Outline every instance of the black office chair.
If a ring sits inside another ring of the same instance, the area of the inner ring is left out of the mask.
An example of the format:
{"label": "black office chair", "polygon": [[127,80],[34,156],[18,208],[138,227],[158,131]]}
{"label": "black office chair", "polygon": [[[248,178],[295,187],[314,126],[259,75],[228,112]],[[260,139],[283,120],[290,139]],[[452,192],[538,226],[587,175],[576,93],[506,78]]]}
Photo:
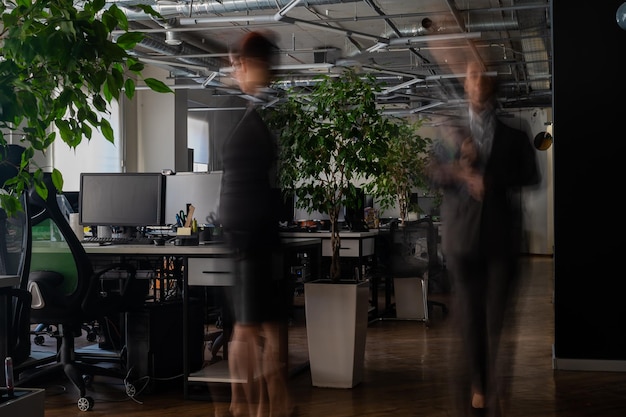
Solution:
{"label": "black office chair", "polygon": [[[42,324],[57,328],[52,334],[57,340],[58,350],[55,363],[37,368],[17,368],[16,385],[23,386],[49,373],[62,370],[80,392],[78,406],[80,410],[87,411],[94,407],[94,399],[86,394],[87,386],[94,375],[103,375],[124,379],[128,396],[135,394],[134,386],[128,381],[129,373],[125,361],[125,353],[122,347],[113,355],[109,352],[103,353],[80,353],[75,351],[75,338],[81,336],[84,323],[97,321],[109,323],[124,312],[141,307],[147,293],[147,286],[143,292],[143,285],[136,285],[134,266],[124,264],[112,264],[96,272],[82,245],[71,228],[57,201],[57,193],[50,176],[46,174],[44,181],[48,190],[48,197],[44,200],[32,188],[27,196],[33,227],[48,219],[58,228],[60,239],[50,244],[55,248],[55,256],[66,256],[68,261],[62,263],[70,268],[64,271],[46,270],[31,270],[28,277],[28,289],[32,295],[31,324]],[[104,279],[106,274],[116,269],[118,279],[111,280]],[[107,363],[101,367],[97,363]],[[38,255],[34,249],[33,256]]]}
{"label": "black office chair", "polygon": [[[7,212],[0,207],[0,275],[16,275],[22,277],[26,267],[27,252],[25,248],[26,231],[25,212],[20,212],[11,217],[7,216]],[[8,335],[7,355],[11,357],[14,364],[21,364],[31,355],[30,342],[30,316],[31,294],[26,290],[19,287],[6,288],[2,290],[11,299],[10,314],[7,331]]]}
{"label": "black office chair", "polygon": [[[407,294],[421,294],[421,299],[412,298],[406,301],[410,304],[410,308],[402,311],[410,311],[412,307],[419,306],[423,307],[423,314],[415,314],[415,319],[423,321],[429,327],[431,314],[435,306],[441,307],[443,314],[447,314],[449,308],[443,303],[428,299],[429,289],[429,278],[440,273],[443,266],[438,255],[438,246],[437,231],[431,218],[428,217],[413,221],[405,221],[402,225],[395,222],[391,224],[390,229],[388,248],[388,274],[387,279],[392,278],[396,315],[399,311],[398,303],[402,301]],[[418,281],[421,287],[417,292],[403,286],[409,281],[399,281],[407,278],[413,278]],[[410,319],[411,313],[406,313]]]}
{"label": "black office chair", "polygon": [[[9,216],[5,210],[0,207],[0,275],[16,275],[22,277],[21,282],[25,284],[12,288],[5,288],[1,290],[8,295],[11,300],[7,333],[7,355],[11,356],[14,364],[19,365],[28,359],[31,353],[30,344],[30,313],[31,295],[26,289],[25,283],[28,274],[30,258],[30,220],[27,209],[25,194],[21,194],[18,198],[24,209]],[[4,188],[5,182],[18,174],[20,161],[24,148],[14,144],[8,144],[0,148],[0,187]]]}

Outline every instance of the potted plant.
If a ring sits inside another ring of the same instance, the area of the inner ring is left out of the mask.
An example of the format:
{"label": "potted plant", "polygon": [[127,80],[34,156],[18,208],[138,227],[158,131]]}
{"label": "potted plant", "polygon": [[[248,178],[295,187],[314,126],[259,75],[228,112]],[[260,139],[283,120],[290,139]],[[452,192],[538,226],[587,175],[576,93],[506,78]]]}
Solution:
{"label": "potted plant", "polygon": [[395,204],[399,206],[401,225],[408,217],[409,212],[420,211],[419,207],[411,206],[411,193],[416,189],[429,189],[428,177],[426,171],[426,167],[428,160],[428,148],[433,140],[421,136],[417,133],[424,120],[421,119],[414,123],[405,122],[398,125],[398,133],[388,141],[388,152],[382,159],[382,171],[374,180],[374,185],[377,189],[386,190],[387,192],[379,194],[379,204],[382,209],[391,207]]}
{"label": "potted plant", "polygon": [[387,152],[389,142],[397,133],[398,129],[395,121],[384,116],[376,104],[376,94],[380,88],[372,77],[346,68],[341,74],[319,76],[309,93],[302,95],[292,89],[286,101],[268,114],[268,123],[278,131],[280,151],[280,182],[283,189],[297,196],[297,207],[328,214],[330,220],[331,258],[328,278],[305,283],[305,303],[310,366],[313,385],[327,387],[350,388],[362,381],[369,300],[369,282],[341,276],[340,253],[341,238],[338,218],[342,207],[360,208],[359,187],[369,193],[386,191],[373,189],[374,179],[383,172],[382,162]]}
{"label": "potted plant", "polygon": [[341,74],[318,76],[311,91],[304,96],[292,89],[286,100],[275,109],[267,113],[268,123],[279,133],[280,161],[279,181],[283,190],[295,194],[297,208],[329,214],[332,253],[329,274],[329,279],[336,282],[341,279],[339,247],[341,243],[339,221],[340,210],[344,207],[362,208],[358,189],[380,194],[388,190],[372,188],[376,179],[383,171],[382,159],[387,155],[388,143],[397,135],[398,125],[394,120],[384,116],[376,104],[376,94],[381,88],[370,75],[359,74],[354,70],[346,68]]}
{"label": "potted plant", "polygon": [[[132,100],[135,90],[135,81],[132,77],[140,78],[144,65],[128,53],[144,36],[139,32],[130,32],[126,15],[114,4],[106,8],[104,0],[81,2],[78,10],[72,2],[61,2],[54,0],[36,0],[26,2],[0,3],[0,13],[3,24],[0,30],[0,97],[0,156],[5,155],[9,137],[17,137],[24,148],[18,174],[4,184],[7,193],[0,193],[0,204],[10,214],[21,208],[17,196],[32,184],[45,201],[47,189],[43,181],[43,170],[33,162],[35,151],[45,152],[58,137],[51,127],[58,129],[61,139],[71,147],[75,147],[84,139],[91,139],[92,129],[99,129],[107,140],[114,142],[113,131],[106,117],[108,103],[124,94]],[[143,80],[150,89],[159,92],[173,92],[164,82],[149,78]],[[63,181],[62,174],[54,168],[51,175],[56,188],[62,191]],[[145,12],[158,17],[158,13],[148,6],[136,5]],[[113,30],[125,32],[113,38]]]}

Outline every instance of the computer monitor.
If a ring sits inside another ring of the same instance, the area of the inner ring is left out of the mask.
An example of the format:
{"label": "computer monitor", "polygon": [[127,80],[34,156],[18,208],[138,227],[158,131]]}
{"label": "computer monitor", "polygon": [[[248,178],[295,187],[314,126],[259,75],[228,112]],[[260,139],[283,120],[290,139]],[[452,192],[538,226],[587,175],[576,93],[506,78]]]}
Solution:
{"label": "computer monitor", "polygon": [[[298,207],[297,206],[298,199],[296,195],[294,198],[294,221],[309,220],[329,220],[329,214],[313,210],[309,213],[307,209]],[[342,207],[339,213],[338,221],[343,222],[344,220],[344,208]]]}
{"label": "computer monitor", "polygon": [[439,215],[436,205],[436,197],[429,195],[418,195],[416,199],[417,204],[420,208],[421,212],[420,211],[421,216],[435,216]]}
{"label": "computer monitor", "polygon": [[279,224],[287,225],[288,226],[294,223],[295,219],[295,206],[294,208],[295,197],[293,193],[284,194],[282,190],[278,188],[271,188],[271,196],[274,207],[274,213]]}
{"label": "computer monitor", "polygon": [[183,172],[165,176],[166,186],[165,211],[165,224],[172,225],[177,223],[176,215],[182,210],[186,211],[188,203],[194,206],[194,212],[193,216],[199,225],[211,224],[216,216],[218,216],[220,191],[221,186],[222,172]]}
{"label": "computer monitor", "polygon": [[63,191],[62,195],[63,194],[67,200],[71,208],[73,213],[79,213],[79,192],[77,191]]}
{"label": "computer monitor", "polygon": [[363,189],[357,187],[357,194],[359,202],[357,207],[352,208],[344,207],[344,218],[349,228],[353,231],[367,231],[367,226],[364,221],[364,211],[365,207],[369,207],[369,203],[373,204],[373,199],[370,195],[366,195]]}
{"label": "computer monitor", "polygon": [[160,173],[82,173],[80,179],[79,203],[80,223],[85,226],[131,226],[138,227],[163,225],[165,190],[164,176]]}

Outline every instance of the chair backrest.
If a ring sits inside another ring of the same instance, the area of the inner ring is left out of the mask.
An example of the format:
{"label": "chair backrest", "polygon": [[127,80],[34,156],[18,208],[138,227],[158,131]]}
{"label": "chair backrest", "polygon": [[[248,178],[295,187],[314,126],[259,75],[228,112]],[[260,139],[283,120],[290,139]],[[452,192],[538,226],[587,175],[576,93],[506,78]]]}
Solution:
{"label": "chair backrest", "polygon": [[[81,243],[72,229],[57,201],[57,192],[50,174],[44,174],[44,182],[48,190],[48,197],[44,200],[33,188],[29,190],[28,197],[29,208],[31,212],[32,226],[37,226],[48,219],[58,229],[60,236],[54,246],[58,253],[53,254],[44,262],[33,260],[31,266],[30,279],[45,280],[46,273],[50,275],[49,281],[53,283],[57,281],[59,272],[64,276],[64,280],[76,281],[70,283],[62,282],[62,293],[59,288],[54,296],[54,305],[50,304],[40,312],[33,310],[32,315],[35,322],[44,322],[61,323],[73,319],[80,320],[83,315],[81,304],[87,295],[91,278],[95,274],[92,265]],[[70,268],[71,273],[57,270],[59,267]],[[39,255],[35,249],[33,258]],[[63,255],[70,253],[62,260],[60,259]],[[56,262],[55,256],[62,262]],[[49,287],[55,285],[50,283]],[[71,261],[67,262],[68,257]]]}
{"label": "chair backrest", "polygon": [[421,277],[433,267],[437,262],[437,233],[431,218],[424,218],[414,221],[406,221],[402,224],[392,224],[390,232],[391,234],[391,270],[394,277]]}
{"label": "chair backrest", "polygon": [[[0,275],[20,275],[20,285],[16,288],[4,289],[11,301],[11,307],[9,325],[7,331],[7,342],[8,354],[12,357],[15,364],[19,364],[30,356],[30,308],[31,298],[30,294],[26,289],[30,264],[31,244],[31,238],[30,219],[25,194],[18,196],[23,209],[9,216],[4,209],[0,206]],[[4,188],[5,182],[18,174],[22,155],[24,148],[18,145],[8,144],[0,149],[0,187]]]}
{"label": "chair backrest", "polygon": [[5,210],[0,207],[0,274],[18,275],[22,278],[20,282],[20,288],[25,288],[26,281],[29,269],[31,248],[30,229],[30,220],[27,209],[26,199],[21,195],[20,201],[25,209],[8,216]]}
{"label": "chair backrest", "polygon": [[[11,301],[11,307],[9,325],[7,332],[7,344],[8,352],[16,365],[27,359],[30,355],[30,317],[31,295],[26,289],[30,259],[30,234],[29,219],[26,211],[20,211],[9,217],[5,211],[0,208],[0,275],[16,275],[21,277],[19,286],[15,288],[4,289]],[[22,205],[26,208],[25,199],[21,198]]]}

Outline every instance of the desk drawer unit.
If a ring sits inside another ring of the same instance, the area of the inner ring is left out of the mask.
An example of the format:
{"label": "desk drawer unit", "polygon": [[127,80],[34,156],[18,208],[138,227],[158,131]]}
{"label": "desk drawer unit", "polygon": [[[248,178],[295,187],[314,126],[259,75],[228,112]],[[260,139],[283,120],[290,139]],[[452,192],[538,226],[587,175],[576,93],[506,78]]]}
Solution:
{"label": "desk drawer unit", "polygon": [[[342,257],[359,257],[372,255],[374,252],[374,238],[354,239],[341,238],[340,255]],[[322,256],[330,257],[332,253],[331,243],[331,239],[324,239],[322,242]]]}
{"label": "desk drawer unit", "polygon": [[230,286],[234,285],[234,262],[232,258],[204,257],[189,257],[188,262],[187,269],[188,285],[193,286]]}

